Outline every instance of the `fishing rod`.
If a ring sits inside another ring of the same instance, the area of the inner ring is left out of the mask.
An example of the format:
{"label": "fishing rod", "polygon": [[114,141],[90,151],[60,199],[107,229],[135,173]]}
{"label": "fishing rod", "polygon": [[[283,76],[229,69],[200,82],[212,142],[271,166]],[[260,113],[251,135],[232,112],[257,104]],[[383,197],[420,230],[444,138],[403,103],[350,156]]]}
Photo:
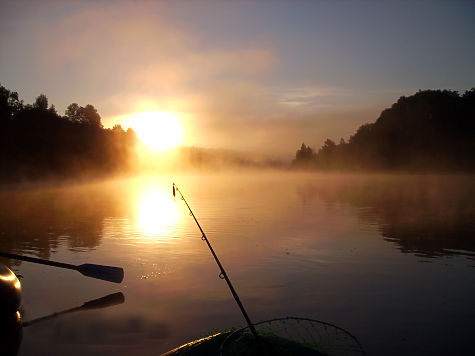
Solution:
{"label": "fishing rod", "polygon": [[224,279],[226,282],[235,300],[241,311],[258,346],[262,349],[262,346],[257,332],[246,311],[225,270],[218,258],[211,245],[206,235],[189,205],[184,196],[175,183],[173,183],[173,196],[176,197],[176,190],[180,193],[181,198],[185,203],[191,215],[194,219],[202,235],[201,239],[207,243],[208,247],[214,258],[220,270],[219,278]]}

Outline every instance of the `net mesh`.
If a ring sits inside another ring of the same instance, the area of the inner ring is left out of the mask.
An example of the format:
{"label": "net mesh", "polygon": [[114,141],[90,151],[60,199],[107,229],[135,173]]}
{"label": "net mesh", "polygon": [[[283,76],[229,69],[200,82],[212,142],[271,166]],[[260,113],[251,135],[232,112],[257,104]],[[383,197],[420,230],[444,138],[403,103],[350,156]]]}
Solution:
{"label": "net mesh", "polygon": [[237,330],[227,336],[227,338],[221,343],[220,350],[221,356],[227,356],[238,355],[242,356],[253,355],[262,355],[266,353],[270,355],[307,355],[311,356],[326,355],[364,355],[365,353],[361,345],[355,337],[345,330],[341,328],[331,324],[316,320],[292,317],[277,319],[265,321],[255,324],[255,327],[260,339],[261,347],[258,346],[248,327]]}

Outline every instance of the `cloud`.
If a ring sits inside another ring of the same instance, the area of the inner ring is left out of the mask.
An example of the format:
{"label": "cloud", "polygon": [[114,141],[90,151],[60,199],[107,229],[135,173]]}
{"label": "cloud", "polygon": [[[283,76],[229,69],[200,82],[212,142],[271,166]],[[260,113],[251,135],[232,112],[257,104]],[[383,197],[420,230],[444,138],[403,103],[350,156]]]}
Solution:
{"label": "cloud", "polygon": [[[167,3],[136,2],[97,3],[93,6],[77,6],[69,12],[64,11],[73,5],[64,6],[62,14],[47,21],[39,20],[24,40],[28,41],[25,45],[32,48],[28,62],[36,68],[33,82],[45,85],[49,96],[48,86],[58,88],[51,100],[60,110],[73,101],[83,105],[90,103],[97,107],[106,126],[110,127],[124,114],[155,110],[172,111],[183,114],[188,145],[233,148],[265,151],[272,147],[275,152],[293,152],[302,139],[312,143],[320,139],[309,141],[310,131],[314,131],[315,138],[331,130],[325,125],[348,121],[336,119],[333,111],[347,101],[351,93],[342,88],[282,83],[278,80],[283,58],[276,50],[277,46],[269,39],[261,40],[259,35],[223,45],[190,30],[184,21],[174,17],[173,11],[167,11]],[[63,98],[59,104],[55,97]]]}
{"label": "cloud", "polygon": [[[47,34],[55,40],[50,44],[56,52],[52,56],[46,50],[43,59],[49,62],[56,59],[57,63],[94,64],[101,60],[107,66],[112,64],[117,66],[126,67],[130,65],[142,64],[146,58],[150,61],[179,52],[187,40],[186,35],[170,24],[161,17],[153,15],[149,10],[149,5],[145,3],[140,4],[122,3],[118,6],[108,6],[104,8],[92,7],[71,14],[46,29]],[[141,63],[136,63],[139,58]]]}
{"label": "cloud", "polygon": [[40,71],[48,74],[54,79],[61,81],[67,92],[78,86],[83,92],[87,91],[92,99],[102,98],[107,104],[120,98],[120,105],[105,109],[106,116],[130,111],[139,96],[142,102],[155,100],[157,105],[192,101],[193,109],[200,109],[199,102],[205,107],[219,102],[219,106],[227,106],[223,102],[229,97],[226,93],[237,94],[248,90],[264,75],[272,72],[274,55],[271,49],[259,47],[253,44],[224,49],[216,47],[175,24],[171,18],[166,16],[152,3],[121,3],[117,6],[86,8],[40,28],[34,33],[35,53]]}
{"label": "cloud", "polygon": [[348,91],[340,88],[316,87],[309,86],[303,87],[296,86],[298,87],[280,87],[268,88],[266,94],[269,98],[271,100],[275,102],[291,108],[309,109],[324,108],[329,108],[337,106],[337,101],[341,102],[342,97],[350,94]]}

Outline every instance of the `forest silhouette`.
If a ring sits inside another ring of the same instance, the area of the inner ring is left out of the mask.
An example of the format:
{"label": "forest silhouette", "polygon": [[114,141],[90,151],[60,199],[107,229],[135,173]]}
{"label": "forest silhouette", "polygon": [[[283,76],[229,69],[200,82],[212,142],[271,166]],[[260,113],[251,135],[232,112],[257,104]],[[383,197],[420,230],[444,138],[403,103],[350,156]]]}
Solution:
{"label": "forest silhouette", "polygon": [[475,87],[461,95],[457,91],[441,90],[425,90],[408,97],[403,96],[388,109],[383,110],[376,122],[364,124],[346,141],[342,138],[338,144],[330,139],[326,140],[321,148],[316,152],[304,143],[296,153],[296,157],[291,164],[295,168],[356,171],[363,170],[376,171],[443,172],[475,172],[475,92]]}
{"label": "forest silhouette", "polygon": [[11,182],[40,179],[77,178],[83,178],[127,171],[134,159],[134,147],[137,140],[136,133],[131,129],[124,131],[119,124],[110,129],[103,128],[100,116],[95,107],[89,104],[83,107],[74,102],[67,107],[64,117],[58,114],[54,105],[48,106],[48,98],[43,94],[39,95],[33,104],[24,104],[17,94],[0,85],[0,182]]}
{"label": "forest silhouette", "polygon": [[[358,171],[458,172],[475,172],[475,87],[463,94],[447,90],[425,90],[408,97],[402,97],[389,108],[384,110],[375,122],[362,125],[347,142],[342,138],[338,144],[329,138],[317,152],[303,142],[295,157],[291,168],[303,169]],[[95,107],[90,104],[83,107],[75,103],[70,104],[63,115],[58,114],[54,105],[48,105],[48,98],[43,94],[39,95],[33,104],[24,104],[17,93],[0,85],[0,183],[50,179],[85,179],[132,171],[138,161],[135,148],[139,141],[135,132],[129,128],[126,132],[119,124],[108,130],[102,126],[101,118]],[[261,168],[283,168],[280,164],[265,159],[256,161],[226,153],[207,151],[198,147],[180,151],[180,166],[211,169],[223,166]]]}
{"label": "forest silhouette", "polygon": [[17,93],[0,85],[0,183],[12,182],[75,179],[86,180],[92,178],[102,177],[124,173],[150,173],[172,170],[221,171],[231,169],[250,169],[283,168],[282,164],[278,161],[259,155],[230,150],[195,147],[181,147],[168,156],[161,153],[143,149],[141,158],[137,154],[137,147],[144,147],[134,130],[130,128],[125,131],[119,124],[110,129],[102,127],[101,118],[95,107],[89,104],[83,107],[76,103],[69,104],[63,116],[58,114],[54,105],[48,105],[48,98],[43,94],[39,95],[33,104],[24,104]]}

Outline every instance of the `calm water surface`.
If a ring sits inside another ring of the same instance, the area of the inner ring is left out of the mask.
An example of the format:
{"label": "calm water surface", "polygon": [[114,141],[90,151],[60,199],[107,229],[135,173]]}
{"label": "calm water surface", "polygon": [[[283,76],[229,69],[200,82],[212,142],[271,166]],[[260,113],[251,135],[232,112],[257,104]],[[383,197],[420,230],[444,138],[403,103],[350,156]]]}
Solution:
{"label": "calm water surface", "polygon": [[107,308],[66,314],[24,328],[19,355],[155,355],[216,330],[245,324],[215,264],[183,202],[171,196],[172,181],[181,188],[207,234],[236,288],[253,321],[289,316],[313,318],[332,323],[351,331],[360,341],[370,355],[473,355],[475,343],[475,181],[473,176],[420,176],[265,174],[167,176],[124,180],[58,188],[9,190],[0,191],[0,250],[75,264],[89,263],[122,266],[127,273],[121,285],[84,277],[77,272],[4,259],[0,260],[22,275],[23,296],[22,317],[26,321],[78,306],[88,301],[116,292],[124,293],[125,303]]}

